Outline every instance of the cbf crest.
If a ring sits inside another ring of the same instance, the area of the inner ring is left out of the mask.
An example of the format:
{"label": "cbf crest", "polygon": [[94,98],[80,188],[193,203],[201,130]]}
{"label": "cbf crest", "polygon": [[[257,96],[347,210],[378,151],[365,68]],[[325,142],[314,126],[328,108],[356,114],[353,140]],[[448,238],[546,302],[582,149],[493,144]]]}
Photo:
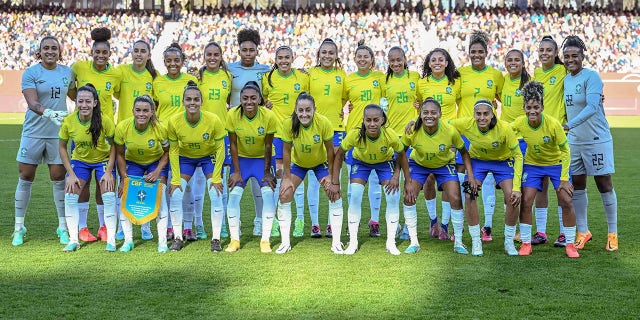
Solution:
{"label": "cbf crest", "polygon": [[451,94],[452,92],[452,88],[450,87],[446,87],[445,91],[446,91],[447,94]]}
{"label": "cbf crest", "polygon": [[515,92],[516,96],[519,97],[520,97],[522,93],[521,89],[517,89]]}
{"label": "cbf crest", "polygon": [[558,79],[554,76],[552,76],[549,81],[551,85],[555,84],[555,83],[557,80]]}
{"label": "cbf crest", "polygon": [[487,82],[487,86],[488,88],[492,88],[493,84],[493,81],[492,80],[488,80]]}
{"label": "cbf crest", "polygon": [[446,145],[444,144],[440,144],[439,147],[439,151],[442,152],[446,151]]}
{"label": "cbf crest", "polygon": [[354,164],[356,165],[352,165],[351,168],[351,174],[356,174],[358,172],[359,166],[360,165]]}
{"label": "cbf crest", "polygon": [[335,79],[337,84],[340,84],[341,82],[341,77],[340,76],[336,76]]}
{"label": "cbf crest", "polygon": [[294,85],[294,89],[295,91],[299,91],[301,87],[302,86],[298,83],[295,83]]}
{"label": "cbf crest", "polygon": [[497,148],[499,146],[499,142],[497,141],[493,141],[495,142],[491,142],[493,143],[491,144],[493,148]]}
{"label": "cbf crest", "polygon": [[580,94],[582,89],[582,88],[581,84],[577,84],[575,88],[575,90],[576,94]]}
{"label": "cbf crest", "polygon": [[264,135],[265,131],[264,126],[263,128],[262,126],[258,128],[257,131],[258,135]]}
{"label": "cbf crest", "polygon": [[226,88],[228,84],[227,85],[227,81],[223,80],[221,83],[222,87],[225,88]]}
{"label": "cbf crest", "polygon": [[549,136],[544,136],[543,139],[544,144],[548,144],[551,140]]}
{"label": "cbf crest", "polygon": [[378,80],[374,80],[373,82],[373,86],[376,87],[380,86],[379,85],[379,84]]}
{"label": "cbf crest", "polygon": [[388,148],[387,146],[383,146],[380,148],[380,152],[382,153],[386,153],[388,149]]}
{"label": "cbf crest", "polygon": [[313,137],[314,143],[319,143],[320,141],[320,136],[317,134],[316,133]]}
{"label": "cbf crest", "polygon": [[68,77],[63,77],[63,78],[62,80],[64,85],[67,86],[68,86],[69,82],[70,81],[66,78]]}
{"label": "cbf crest", "polygon": [[107,83],[106,81],[105,88],[107,91],[111,90],[112,86],[112,84],[109,80]]}
{"label": "cbf crest", "polygon": [[415,88],[415,83],[414,82],[410,82],[409,84],[411,89],[414,90]]}
{"label": "cbf crest", "polygon": [[153,148],[155,145],[155,140],[153,139],[149,139],[148,142],[148,146],[149,148]]}
{"label": "cbf crest", "polygon": [[145,86],[146,90],[149,91],[152,89],[152,84],[149,82],[147,82]]}
{"label": "cbf crest", "polygon": [[209,133],[204,133],[202,137],[204,141],[205,141],[209,140],[210,136]]}

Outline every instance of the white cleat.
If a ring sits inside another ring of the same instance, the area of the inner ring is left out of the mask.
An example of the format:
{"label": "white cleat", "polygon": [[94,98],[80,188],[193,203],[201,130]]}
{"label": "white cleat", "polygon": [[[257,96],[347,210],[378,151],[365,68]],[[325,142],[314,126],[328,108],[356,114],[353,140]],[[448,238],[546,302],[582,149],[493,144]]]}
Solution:
{"label": "white cleat", "polygon": [[340,244],[332,245],[331,250],[334,254],[345,254],[345,250],[344,252],[342,243],[338,243]]}
{"label": "white cleat", "polygon": [[288,252],[292,250],[291,246],[287,244],[281,244],[277,250],[274,252],[277,254],[283,254]]}
{"label": "white cleat", "polygon": [[350,255],[351,255],[355,254],[358,250],[358,243],[356,242],[350,242],[346,250],[344,250],[343,254]]}
{"label": "white cleat", "polygon": [[386,246],[386,250],[391,254],[396,256],[401,254],[401,253],[398,249],[394,242],[387,242]]}
{"label": "white cleat", "polygon": [[518,250],[516,249],[513,241],[505,241],[504,244],[505,252],[510,256],[518,256],[519,254]]}
{"label": "white cleat", "polygon": [[477,239],[479,240],[472,240],[472,255],[480,257],[483,256],[482,244],[481,240]]}

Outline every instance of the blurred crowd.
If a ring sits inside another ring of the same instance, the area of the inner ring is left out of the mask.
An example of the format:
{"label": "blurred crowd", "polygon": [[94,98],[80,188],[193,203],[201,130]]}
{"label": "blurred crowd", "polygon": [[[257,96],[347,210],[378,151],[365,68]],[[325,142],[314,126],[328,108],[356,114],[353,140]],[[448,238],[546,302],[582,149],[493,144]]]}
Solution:
{"label": "blurred crowd", "polygon": [[[468,38],[473,30],[483,30],[491,36],[488,64],[503,70],[504,55],[511,48],[521,49],[527,57],[527,66],[531,71],[538,66],[537,44],[544,35],[552,35],[560,45],[567,35],[576,34],[584,40],[587,47],[586,65],[602,72],[638,72],[640,68],[640,18],[637,12],[619,12],[597,8],[588,8],[578,11],[569,8],[524,10],[497,8],[469,8],[452,11],[421,8],[402,10],[383,8],[348,10],[341,8],[309,8],[296,10],[272,9],[258,11],[241,7],[220,9],[210,7],[197,11],[183,11],[173,38],[180,43],[187,55],[187,67],[192,70],[203,65],[203,48],[209,41],[217,41],[223,48],[226,62],[237,61],[236,33],[243,28],[253,28],[260,31],[262,42],[258,62],[273,64],[275,49],[282,45],[290,45],[297,56],[294,65],[299,68],[315,66],[318,46],[326,38],[332,38],[339,46],[339,56],[345,69],[355,71],[354,54],[358,41],[362,40],[374,50],[378,69],[385,70],[387,49],[397,45],[405,50],[410,69],[419,70],[427,53],[436,46],[448,49],[458,66],[467,65]],[[164,20],[162,16],[147,12],[72,13],[60,9],[25,10],[13,9],[0,12],[0,57],[0,69],[23,69],[34,62],[33,54],[42,35],[50,34],[62,39],[65,63],[88,58],[91,41],[89,35],[91,29],[100,26],[107,26],[113,31],[112,46],[112,63],[129,63],[129,48],[134,40],[144,39],[155,45],[163,28]]]}

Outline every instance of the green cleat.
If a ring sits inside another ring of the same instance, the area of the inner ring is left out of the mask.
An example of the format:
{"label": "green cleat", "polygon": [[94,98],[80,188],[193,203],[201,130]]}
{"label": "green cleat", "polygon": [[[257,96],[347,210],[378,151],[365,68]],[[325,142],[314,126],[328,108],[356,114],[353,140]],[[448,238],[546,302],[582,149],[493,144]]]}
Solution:
{"label": "green cleat", "polygon": [[65,245],[69,243],[70,241],[68,232],[66,229],[58,228],[57,229],[57,234],[59,238],[59,243]]}
{"label": "green cleat", "polygon": [[411,245],[403,252],[406,254],[413,254],[417,253],[420,249],[420,246],[418,245]]}
{"label": "green cleat", "polygon": [[294,225],[293,237],[303,237],[304,235],[304,219],[296,219]]}
{"label": "green cleat", "polygon": [[107,242],[105,249],[108,252],[115,252],[116,250],[116,246],[112,244],[108,243]]}
{"label": "green cleat", "polygon": [[276,219],[274,219],[272,226],[271,233],[270,237],[278,237],[280,236],[279,225],[278,220]]}
{"label": "green cleat", "polygon": [[134,248],[134,244],[133,241],[125,241],[121,247],[120,247],[119,251],[124,252],[129,252]]}
{"label": "green cleat", "polygon": [[69,243],[64,247],[62,251],[65,252],[72,252],[77,250],[80,249],[80,244],[78,243]]}
{"label": "green cleat", "polygon": [[24,240],[24,236],[26,235],[27,231],[26,227],[23,226],[20,230],[14,231],[13,236],[12,245],[15,246],[19,246],[23,244]]}
{"label": "green cleat", "polygon": [[207,239],[208,237],[205,231],[204,226],[200,225],[196,225],[195,229],[196,231],[196,237],[199,239]]}

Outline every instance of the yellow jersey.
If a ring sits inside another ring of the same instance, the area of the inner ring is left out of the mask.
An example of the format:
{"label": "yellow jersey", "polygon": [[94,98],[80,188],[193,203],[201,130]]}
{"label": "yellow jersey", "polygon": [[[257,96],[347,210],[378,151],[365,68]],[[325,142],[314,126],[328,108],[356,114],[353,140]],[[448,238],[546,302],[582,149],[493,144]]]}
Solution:
{"label": "yellow jersey", "polygon": [[405,70],[403,74],[398,76],[392,74],[386,81],[385,86],[386,95],[389,104],[387,113],[388,119],[388,124],[394,131],[402,136],[405,130],[406,125],[411,121],[415,121],[418,114],[417,110],[414,105],[415,101],[422,99],[419,96],[418,84],[420,77],[417,72]]}
{"label": "yellow jersey", "polygon": [[451,146],[460,149],[464,148],[464,143],[458,131],[450,125],[441,121],[438,124],[438,129],[431,135],[426,132],[423,127],[415,131],[410,135],[404,135],[401,140],[404,146],[411,146],[413,150],[411,153],[410,158],[420,165],[427,168],[439,168],[446,165],[455,163],[455,153],[451,151]]}
{"label": "yellow jersey", "polygon": [[500,119],[509,123],[512,123],[515,119],[524,114],[524,102],[521,89],[519,87],[521,82],[521,78],[511,79],[509,74],[504,75],[504,82],[501,99],[502,104],[501,109]]}
{"label": "yellow jersey", "polygon": [[461,81],[458,77],[453,84],[449,84],[449,79],[445,76],[440,79],[435,79],[432,75],[425,78],[419,79],[418,86],[422,101],[429,97],[433,98],[440,103],[442,114],[441,120],[451,120],[457,118],[457,102],[460,97]]}
{"label": "yellow jersey", "polygon": [[273,112],[265,107],[259,107],[257,113],[253,118],[249,118],[245,115],[241,113],[242,108],[241,106],[231,109],[227,117],[226,128],[228,132],[236,134],[237,138],[238,156],[248,158],[263,158],[265,155],[265,139],[267,135],[274,135],[278,129],[277,120]]}
{"label": "yellow jersey", "polygon": [[548,70],[544,70],[541,68],[536,68],[534,71],[534,80],[542,83],[544,88],[544,113],[549,116],[552,116],[563,124],[567,122],[566,110],[564,98],[564,79],[567,73],[565,66],[557,63],[554,67]]}
{"label": "yellow jersey", "polygon": [[231,90],[231,80],[230,73],[223,71],[225,70],[220,69],[216,72],[211,72],[206,70],[203,71],[202,78],[198,84],[198,85],[203,95],[203,100],[201,110],[211,112],[217,115],[222,122],[225,124],[227,112],[227,103]]}
{"label": "yellow jersey", "polygon": [[159,160],[165,151],[162,149],[169,146],[167,127],[163,123],[159,122],[154,126],[149,124],[143,132],[138,131],[135,126],[135,121],[132,117],[121,121],[116,125],[115,132],[114,142],[118,145],[125,147],[125,159],[132,162],[144,165],[150,164]]}
{"label": "yellow jersey", "polygon": [[346,131],[360,127],[363,121],[363,116],[364,108],[370,104],[380,104],[380,98],[385,96],[385,91],[384,87],[385,81],[385,74],[378,71],[371,71],[366,75],[360,75],[357,71],[347,76],[344,94],[345,96],[345,101],[349,101],[351,105],[351,110],[348,115],[346,127]]}
{"label": "yellow jersey", "polygon": [[268,80],[268,73],[262,77],[262,93],[265,100],[269,100],[272,104],[272,110],[278,121],[280,123],[291,116],[295,108],[296,100],[300,93],[308,91],[308,75],[304,73],[294,69],[291,74],[284,76],[276,68],[271,75],[271,82],[273,86],[269,85]]}
{"label": "yellow jersey", "polygon": [[187,121],[185,113],[173,115],[168,121],[168,136],[170,147],[169,156],[170,160],[172,177],[171,184],[180,185],[180,166],[179,157],[196,158],[211,156],[214,166],[214,170],[212,176],[212,182],[217,183],[222,182],[222,170],[225,154],[224,138],[227,134],[220,120],[215,114],[201,110],[200,119],[196,124],[192,124]]}
{"label": "yellow jersey", "polygon": [[[155,78],[153,82],[153,94],[154,100],[158,102],[157,109],[157,115],[159,119],[166,121],[174,115],[184,113],[185,110],[182,104],[183,98],[184,90],[190,80],[198,83],[197,79],[190,74],[185,73],[181,73],[179,77],[175,79],[169,78],[166,74]],[[204,93],[203,95],[203,102],[204,100]]]}
{"label": "yellow jersey", "polygon": [[86,163],[93,164],[103,162],[108,160],[110,155],[111,147],[106,138],[114,138],[115,127],[111,119],[102,118],[102,131],[98,139],[97,146],[93,147],[92,137],[88,130],[92,121],[82,122],[80,119],[77,111],[64,118],[59,133],[59,139],[66,141],[72,140],[74,147],[71,159],[82,161]]}
{"label": "yellow jersey", "polygon": [[113,101],[113,96],[120,91],[121,83],[123,76],[120,70],[108,64],[106,69],[103,71],[99,71],[94,68],[92,61],[77,61],[71,67],[77,82],[76,88],[79,88],[89,83],[91,83],[96,89],[100,100],[102,116],[114,122],[115,107]]}
{"label": "yellow jersey", "polygon": [[298,136],[294,137],[291,131],[292,125],[292,118],[285,119],[281,127],[280,134],[282,141],[287,143],[292,144],[291,162],[303,168],[312,168],[324,163],[327,161],[327,151],[325,147],[325,142],[333,140],[333,126],[329,119],[320,114],[315,113],[311,123],[308,127],[300,126]]}
{"label": "yellow jersey", "polygon": [[400,152],[404,150],[404,146],[401,141],[398,134],[391,128],[382,127],[380,134],[375,140],[365,136],[365,141],[360,143],[359,139],[360,129],[358,128],[350,130],[339,146],[346,152],[353,147],[353,157],[365,163],[372,164],[382,163],[394,159],[394,152]]}
{"label": "yellow jersey", "polygon": [[146,95],[153,97],[152,86],[153,78],[150,72],[145,69],[139,73],[133,69],[133,65],[128,64],[126,65],[121,65],[116,68],[120,70],[122,77],[121,85],[118,97],[118,101],[119,99],[116,123],[129,118],[133,116],[132,111],[135,99],[139,96]]}
{"label": "yellow jersey", "polygon": [[333,131],[345,131],[344,123],[341,114],[346,101],[346,98],[344,94],[346,86],[346,73],[343,69],[333,68],[330,72],[318,66],[309,69],[309,93],[314,97],[316,108],[316,112],[328,118],[333,125]]}
{"label": "yellow jersey", "polygon": [[473,116],[473,111],[475,103],[481,99],[492,101],[500,97],[504,80],[502,73],[498,70],[488,65],[481,71],[475,70],[469,65],[458,69],[461,75],[461,86],[460,101],[458,105],[458,118],[470,117]]}

